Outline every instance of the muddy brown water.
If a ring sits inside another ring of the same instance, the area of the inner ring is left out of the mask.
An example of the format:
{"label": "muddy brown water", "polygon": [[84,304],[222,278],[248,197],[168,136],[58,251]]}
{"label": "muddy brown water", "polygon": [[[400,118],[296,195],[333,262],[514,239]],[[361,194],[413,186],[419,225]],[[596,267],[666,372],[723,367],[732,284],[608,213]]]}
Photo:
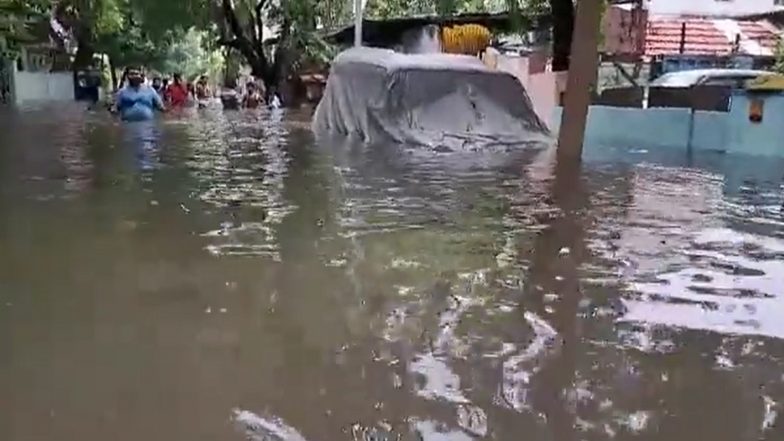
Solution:
{"label": "muddy brown water", "polygon": [[696,157],[638,149],[588,154],[581,169],[549,168],[548,155],[535,150],[432,153],[399,147],[365,148],[332,140],[315,141],[307,129],[307,114],[229,113],[214,109],[170,115],[152,125],[121,125],[106,115],[72,106],[54,109],[0,110],[0,441],[180,440],[475,440],[666,440],[747,441],[784,439],[781,417],[784,406],[784,220],[782,216],[781,161],[715,156]]}

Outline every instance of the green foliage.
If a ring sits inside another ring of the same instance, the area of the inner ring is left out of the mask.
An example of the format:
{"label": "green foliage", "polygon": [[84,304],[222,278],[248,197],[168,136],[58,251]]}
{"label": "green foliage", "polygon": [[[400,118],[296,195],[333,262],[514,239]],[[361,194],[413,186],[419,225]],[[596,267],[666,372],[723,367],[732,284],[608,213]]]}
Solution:
{"label": "green foliage", "polygon": [[349,24],[353,18],[353,2],[349,0],[321,0],[316,3],[316,14],[321,24],[328,29],[334,29]]}
{"label": "green foliage", "polygon": [[213,78],[219,77],[224,67],[224,58],[220,51],[213,49],[209,49],[206,40],[210,37],[205,33],[191,28],[179,38],[172,42],[168,47],[165,53],[165,60],[162,64],[160,70],[167,74],[180,73],[188,80],[192,80],[202,74],[206,74]]}
{"label": "green foliage", "polygon": [[287,39],[281,38],[276,49],[286,51],[292,56],[290,60],[293,70],[299,70],[302,66],[315,64],[322,65],[328,63],[335,54],[333,48],[323,40],[317,31],[316,26],[319,20],[318,13],[325,10],[319,8],[319,2],[314,0],[290,0],[270,9],[269,16],[275,25],[284,26],[289,23]]}
{"label": "green foliage", "polygon": [[[55,7],[66,16],[66,24],[71,27],[80,48],[87,47],[92,52],[108,55],[117,67],[133,64],[142,64],[154,69],[167,72],[180,71],[190,77],[206,72],[215,77],[224,65],[224,54],[218,51],[218,41],[225,46],[238,37],[229,22],[222,0],[0,0],[0,50],[5,50],[30,36],[28,30],[30,21],[47,20],[51,10]],[[335,55],[335,49],[324,41],[318,29],[319,25],[331,29],[350,23],[353,17],[353,2],[349,0],[267,0],[259,10],[258,0],[233,0],[230,4],[240,27],[239,31],[252,45],[241,49],[235,46],[235,54],[241,54],[257,73],[263,70],[281,70],[264,77],[273,78],[313,65],[324,65]],[[535,14],[548,9],[548,0],[368,0],[365,13],[367,17],[380,18],[473,12],[497,12],[508,10],[517,15]],[[262,42],[261,28],[275,30],[276,41],[271,44]]]}
{"label": "green foliage", "polygon": [[775,55],[775,60],[774,69],[776,72],[784,74],[784,41],[780,37],[777,43],[775,52],[774,57]]}
{"label": "green foliage", "polygon": [[534,16],[549,12],[549,4],[547,0],[414,0],[410,1],[402,0],[368,0],[365,13],[369,17],[382,19],[387,18],[429,15],[439,15],[444,16],[463,13],[490,13],[509,12],[513,17],[517,15],[526,16]]}
{"label": "green foliage", "polygon": [[408,16],[430,15],[435,14],[436,10],[435,2],[440,2],[443,0],[367,0],[365,11],[365,16],[372,18],[384,19]]}
{"label": "green foliage", "polygon": [[129,5],[121,0],[95,0],[91,3],[94,10],[91,12],[95,15],[94,32],[98,35],[108,35],[120,33],[125,30],[126,22],[128,15]]}
{"label": "green foliage", "polygon": [[43,1],[29,0],[25,1],[21,0],[0,0],[0,53],[15,54],[19,52],[19,44],[28,41],[35,41],[35,36],[31,28],[37,23],[44,19],[47,3]]}
{"label": "green foliage", "polygon": [[135,5],[129,0],[93,0],[93,5],[98,8],[93,14],[94,22],[88,22],[93,48],[96,52],[108,55],[113,63],[120,68],[131,64],[156,65],[162,62],[167,41],[163,36],[154,41],[150,36],[149,28],[136,11]]}
{"label": "green foliage", "polygon": [[215,19],[214,11],[217,3],[213,0],[128,0],[132,3],[134,12],[143,25],[145,32],[153,39],[162,39],[168,37],[171,31],[179,31],[184,32],[193,27],[207,31],[213,27]]}

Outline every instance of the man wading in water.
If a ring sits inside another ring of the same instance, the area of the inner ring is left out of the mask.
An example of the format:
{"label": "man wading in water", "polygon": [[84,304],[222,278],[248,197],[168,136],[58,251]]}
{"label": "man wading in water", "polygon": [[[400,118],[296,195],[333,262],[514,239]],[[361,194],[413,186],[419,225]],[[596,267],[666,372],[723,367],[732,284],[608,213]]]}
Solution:
{"label": "man wading in water", "polygon": [[153,118],[155,109],[165,112],[165,107],[158,93],[151,87],[144,84],[144,76],[140,68],[136,67],[129,67],[126,72],[127,84],[117,93],[114,112],[119,112],[123,120],[128,121],[139,121],[148,120]]}
{"label": "man wading in water", "polygon": [[208,79],[206,75],[202,75],[197,82],[195,88],[195,97],[198,103],[198,107],[206,107],[208,101],[212,96],[212,94],[208,83]]}

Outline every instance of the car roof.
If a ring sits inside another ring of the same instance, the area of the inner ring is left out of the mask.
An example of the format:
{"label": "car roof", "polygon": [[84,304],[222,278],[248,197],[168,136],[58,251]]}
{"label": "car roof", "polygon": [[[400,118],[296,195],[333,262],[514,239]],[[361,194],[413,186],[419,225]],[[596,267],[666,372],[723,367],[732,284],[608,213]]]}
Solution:
{"label": "car roof", "polygon": [[737,77],[753,77],[765,75],[771,75],[775,73],[773,72],[759,70],[741,69],[695,69],[668,73],[654,80],[654,84],[670,82],[665,80],[676,80],[677,83],[685,84],[694,83],[704,77],[732,76]]}

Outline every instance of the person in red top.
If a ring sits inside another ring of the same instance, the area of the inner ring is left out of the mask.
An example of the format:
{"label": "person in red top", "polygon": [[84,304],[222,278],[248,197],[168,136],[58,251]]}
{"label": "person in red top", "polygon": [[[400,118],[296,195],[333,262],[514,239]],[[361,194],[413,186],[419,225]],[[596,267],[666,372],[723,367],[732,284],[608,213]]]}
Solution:
{"label": "person in red top", "polygon": [[188,102],[189,92],[187,86],[182,80],[181,74],[177,73],[173,77],[173,82],[168,87],[166,93],[170,106],[175,107],[180,107],[185,106]]}

